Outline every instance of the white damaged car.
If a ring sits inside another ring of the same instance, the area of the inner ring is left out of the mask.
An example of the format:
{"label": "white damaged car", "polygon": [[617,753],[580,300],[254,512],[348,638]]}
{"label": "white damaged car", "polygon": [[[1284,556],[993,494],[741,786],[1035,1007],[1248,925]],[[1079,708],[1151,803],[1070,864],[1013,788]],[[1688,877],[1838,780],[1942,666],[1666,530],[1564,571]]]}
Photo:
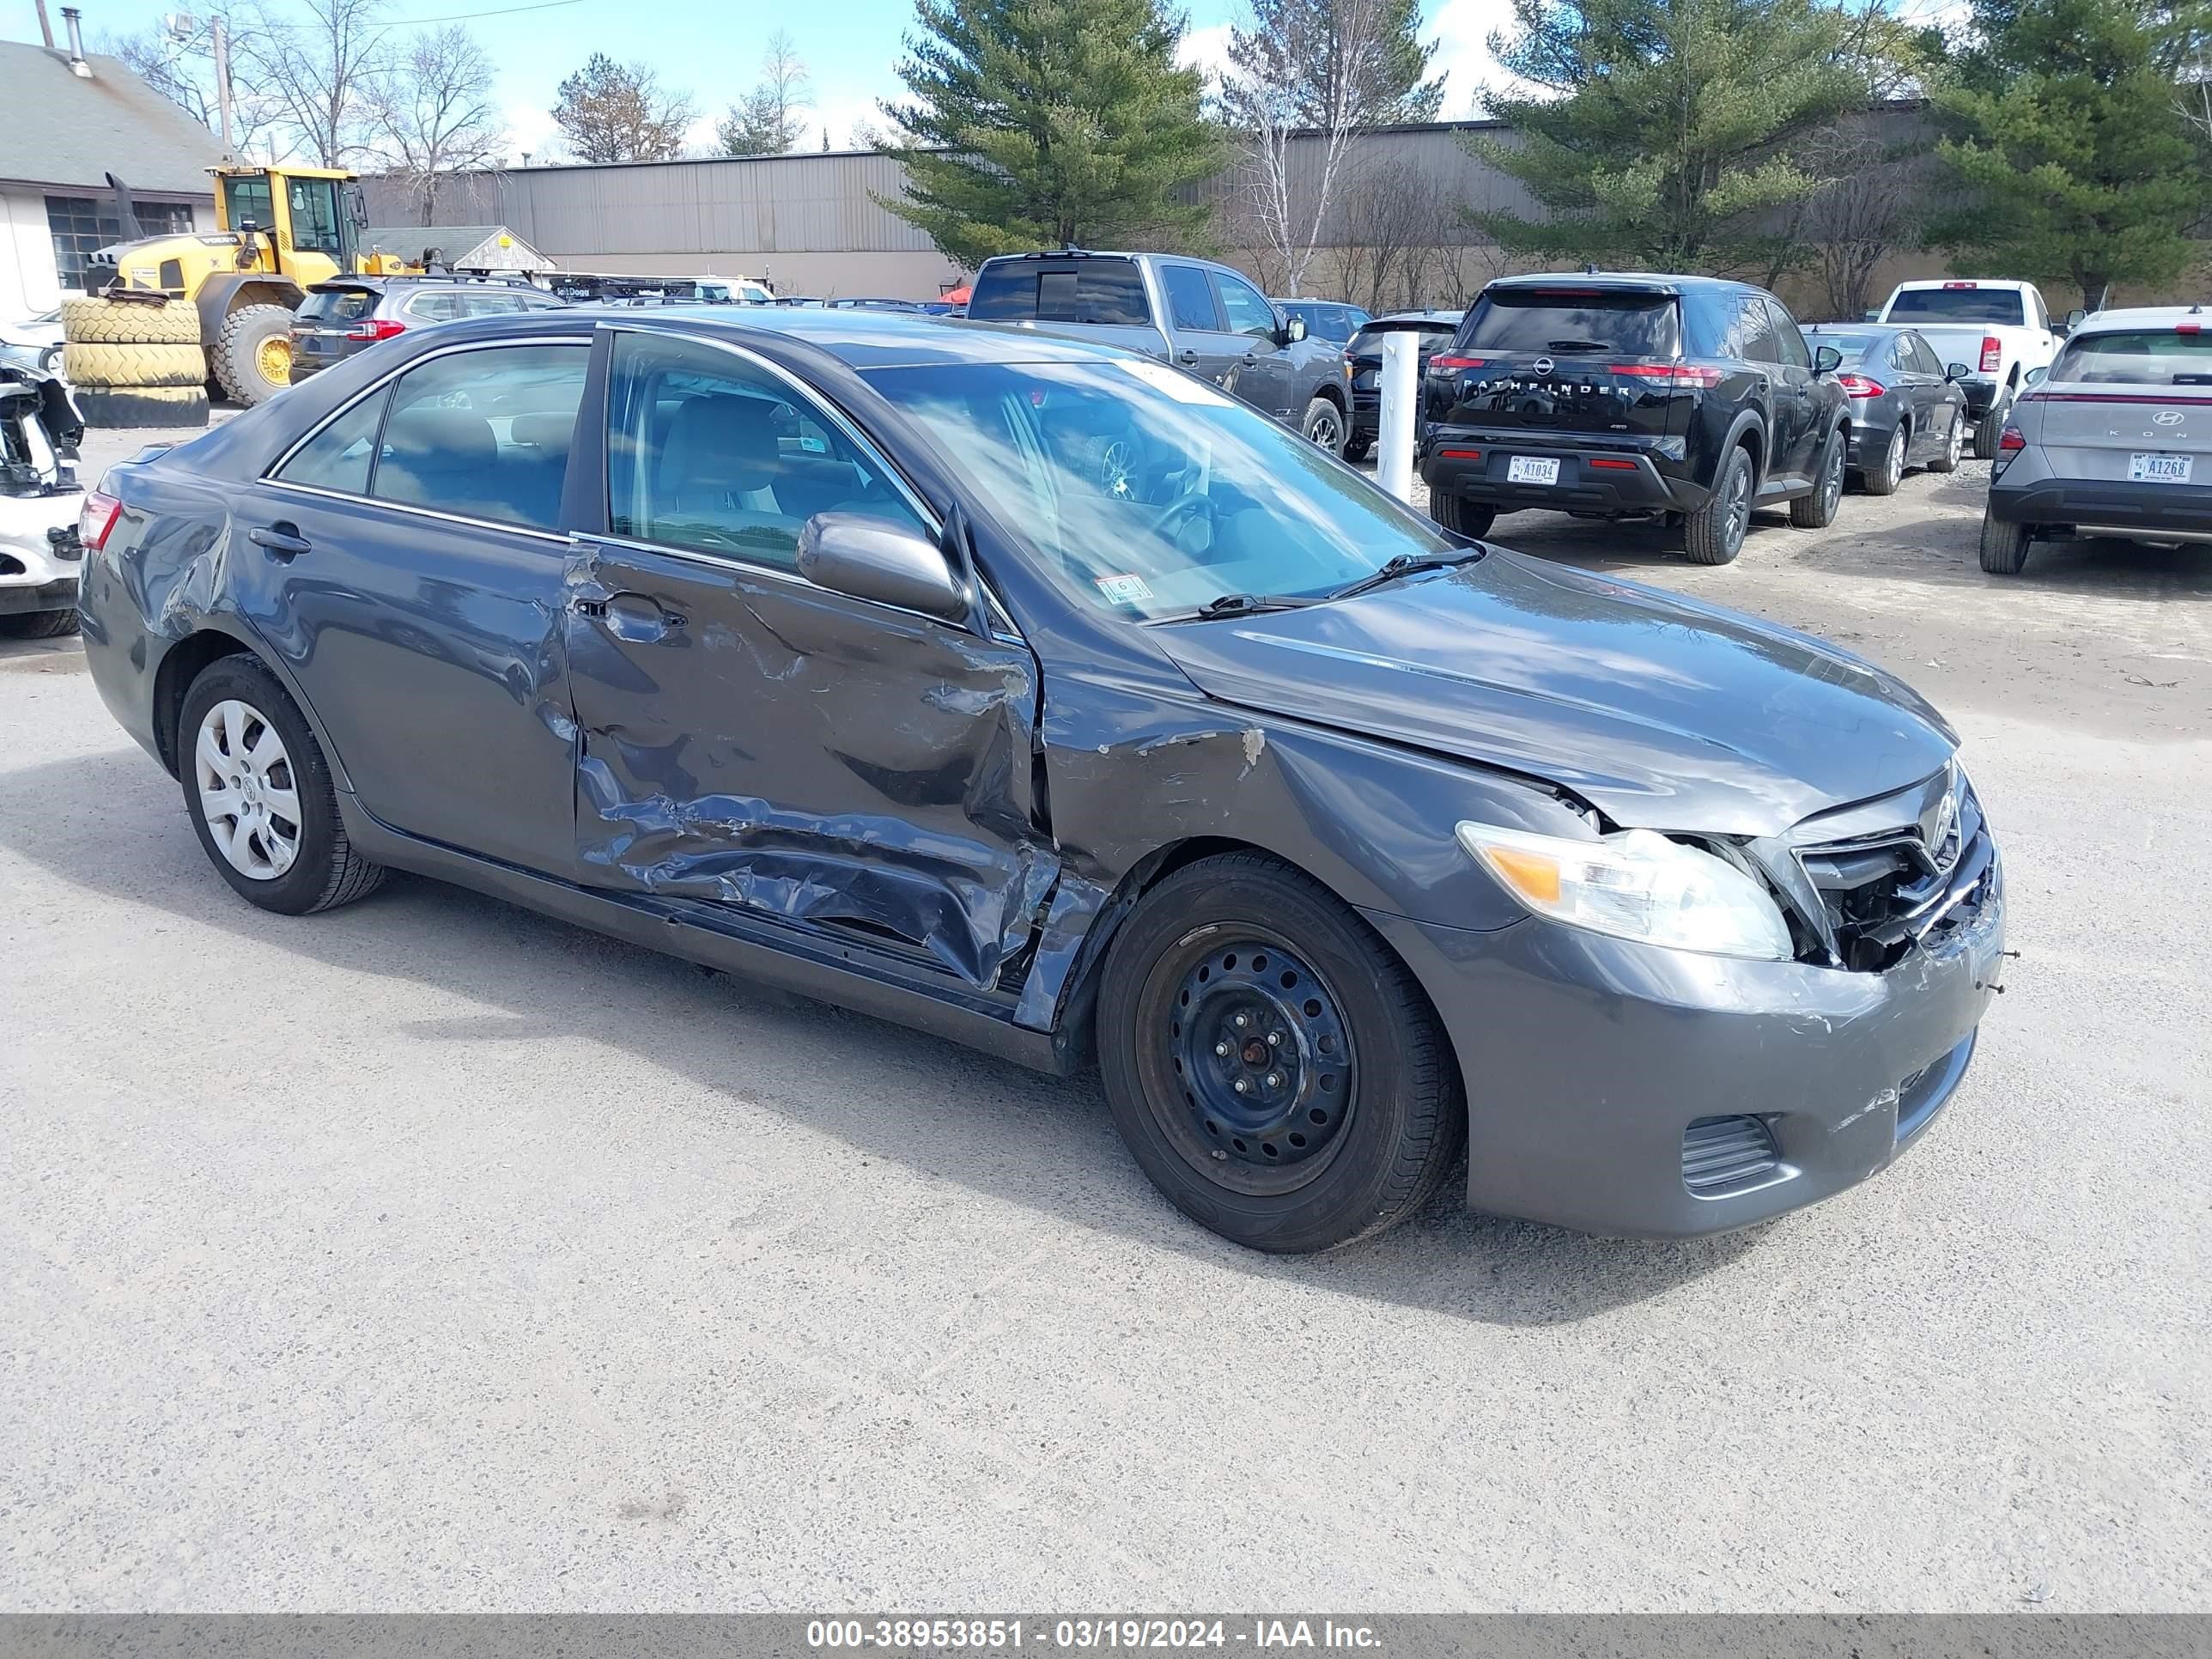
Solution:
{"label": "white damaged car", "polygon": [[12,363],[0,363],[0,636],[45,638],[75,633],[82,554],[78,523],[86,495],[75,474],[83,423],[67,386],[58,376]]}

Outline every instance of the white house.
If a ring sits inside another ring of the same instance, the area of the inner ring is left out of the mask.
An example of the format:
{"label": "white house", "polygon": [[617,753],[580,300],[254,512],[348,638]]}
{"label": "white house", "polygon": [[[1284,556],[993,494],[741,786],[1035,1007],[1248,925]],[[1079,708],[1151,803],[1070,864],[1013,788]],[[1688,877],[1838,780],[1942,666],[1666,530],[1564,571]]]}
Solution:
{"label": "white house", "polygon": [[[125,238],[105,175],[112,173],[131,191],[138,224],[145,234],[215,228],[210,167],[221,159],[218,142],[203,126],[113,58],[73,47],[0,41],[0,321],[13,321],[48,309],[82,286],[83,255]],[[73,43],[78,33],[76,19],[65,12]]]}

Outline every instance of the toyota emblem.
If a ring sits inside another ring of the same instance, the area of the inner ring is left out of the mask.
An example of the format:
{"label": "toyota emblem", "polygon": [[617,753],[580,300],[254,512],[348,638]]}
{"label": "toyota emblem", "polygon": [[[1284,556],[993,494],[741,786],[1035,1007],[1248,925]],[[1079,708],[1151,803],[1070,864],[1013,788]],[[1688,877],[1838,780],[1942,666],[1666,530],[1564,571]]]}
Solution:
{"label": "toyota emblem", "polygon": [[2160,411],[2153,417],[2155,424],[2168,427],[2180,424],[2186,418],[2183,411],[2169,410]]}
{"label": "toyota emblem", "polygon": [[1534,360],[1532,367],[1535,373],[1540,374],[1550,374],[1554,368],[1554,361],[1547,356],[1539,356]]}

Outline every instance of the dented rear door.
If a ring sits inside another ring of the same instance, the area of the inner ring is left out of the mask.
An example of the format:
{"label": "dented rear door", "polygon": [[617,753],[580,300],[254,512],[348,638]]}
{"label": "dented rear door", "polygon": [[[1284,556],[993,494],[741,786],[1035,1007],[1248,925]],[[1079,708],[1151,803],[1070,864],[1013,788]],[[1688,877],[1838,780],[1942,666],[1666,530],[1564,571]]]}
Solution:
{"label": "dented rear door", "polygon": [[1031,799],[1036,666],[1025,644],[816,587],[796,573],[796,539],[807,517],[824,510],[869,513],[934,536],[935,526],[871,447],[779,371],[720,343],[623,331],[614,335],[607,380],[608,533],[579,539],[568,575],[567,640],[579,735],[576,802],[579,860],[588,884],[725,904],[908,957],[983,988],[1028,939],[1058,863]]}

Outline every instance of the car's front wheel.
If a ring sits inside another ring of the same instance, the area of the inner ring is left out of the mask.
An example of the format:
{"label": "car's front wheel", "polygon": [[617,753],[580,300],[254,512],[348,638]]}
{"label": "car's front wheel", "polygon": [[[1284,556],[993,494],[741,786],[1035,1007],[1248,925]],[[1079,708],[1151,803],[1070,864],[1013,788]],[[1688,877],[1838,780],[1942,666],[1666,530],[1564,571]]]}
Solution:
{"label": "car's front wheel", "polygon": [[261,908],[291,915],[316,912],[361,898],[380,883],[384,870],[354,852],[340,818],[329,768],[303,715],[271,671],[248,655],[221,657],[200,673],[185,695],[178,730],[178,769],[189,814],[204,850],[218,872],[240,896]]}
{"label": "car's front wheel", "polygon": [[1986,512],[1979,538],[1978,558],[1980,568],[1986,573],[2008,575],[2020,574],[2025,564],[2030,533],[2024,525],[1998,520]]}
{"label": "car's front wheel", "polygon": [[1107,959],[1097,1017],[1101,1068],[1116,1126],[1146,1176],[1186,1214],[1223,1237],[1255,1249],[1287,1254],[1328,1250],[1391,1226],[1417,1211],[1449,1173],[1465,1134],[1465,1114],[1451,1052],[1437,1019],[1412,974],[1360,918],[1310,878],[1263,854],[1229,854],[1200,860],[1174,873],[1146,895],[1121,931]]}
{"label": "car's front wheel", "polygon": [[1331,398],[1316,396],[1310,401],[1302,422],[1301,432],[1310,441],[1333,453],[1340,453],[1345,447],[1348,424],[1342,410]]}

